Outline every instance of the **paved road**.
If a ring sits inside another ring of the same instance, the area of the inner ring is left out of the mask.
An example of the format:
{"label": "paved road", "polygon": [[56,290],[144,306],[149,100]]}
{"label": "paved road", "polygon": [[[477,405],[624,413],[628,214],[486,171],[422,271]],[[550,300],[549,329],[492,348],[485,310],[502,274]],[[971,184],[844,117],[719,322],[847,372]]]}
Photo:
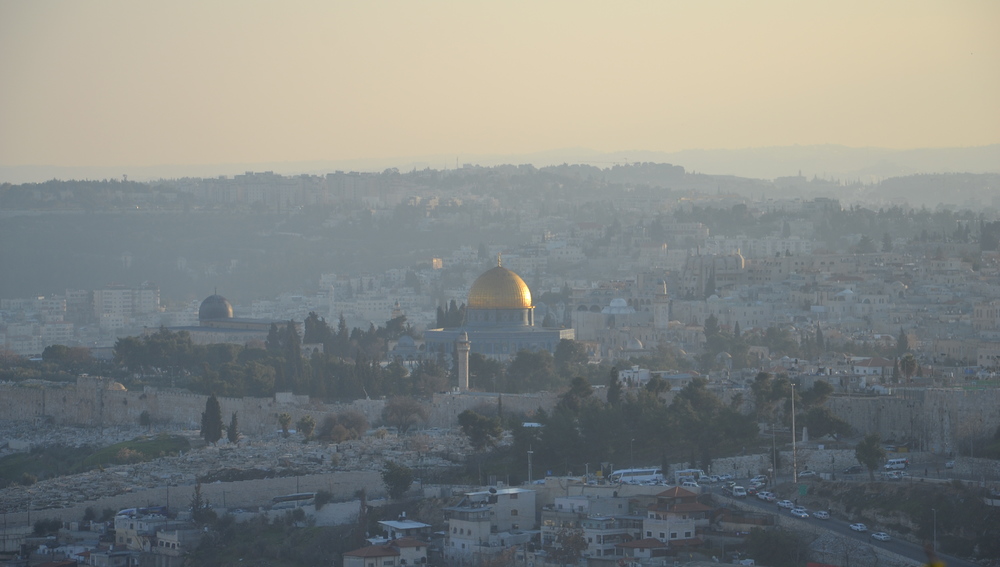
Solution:
{"label": "paved road", "polygon": [[[786,516],[795,521],[812,523],[814,527],[819,526],[834,533],[856,540],[862,544],[868,544],[888,550],[921,563],[926,563],[927,557],[922,546],[907,541],[894,538],[887,542],[878,541],[871,537],[872,532],[881,531],[878,526],[869,525],[867,532],[857,532],[850,529],[849,525],[855,522],[832,518],[828,520],[820,520],[811,517],[807,519],[799,519],[791,516],[788,510],[779,507],[774,503],[763,501],[754,496],[750,496],[745,499],[739,499],[744,503],[765,512],[776,513]],[[951,556],[941,554],[940,558],[945,561],[948,567],[980,567],[975,563]],[[716,496],[720,496],[724,499],[731,499],[721,491],[721,487],[712,487],[711,492]]]}

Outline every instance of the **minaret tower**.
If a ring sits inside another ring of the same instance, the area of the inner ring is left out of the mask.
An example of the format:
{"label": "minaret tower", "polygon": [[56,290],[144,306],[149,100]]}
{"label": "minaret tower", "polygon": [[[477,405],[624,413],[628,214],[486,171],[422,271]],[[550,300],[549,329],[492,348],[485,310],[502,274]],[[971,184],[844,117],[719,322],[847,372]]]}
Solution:
{"label": "minaret tower", "polygon": [[458,386],[460,391],[465,392],[469,390],[469,355],[471,348],[471,344],[469,340],[467,332],[463,331],[456,342],[458,378]]}

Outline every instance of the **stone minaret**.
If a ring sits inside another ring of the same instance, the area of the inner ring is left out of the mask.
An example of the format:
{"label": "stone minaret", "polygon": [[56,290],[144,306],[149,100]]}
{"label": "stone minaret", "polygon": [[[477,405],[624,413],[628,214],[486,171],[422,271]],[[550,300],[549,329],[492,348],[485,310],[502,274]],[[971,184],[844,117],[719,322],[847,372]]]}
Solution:
{"label": "stone minaret", "polygon": [[456,342],[458,376],[459,390],[464,392],[469,390],[469,354],[472,347],[467,334],[464,330]]}

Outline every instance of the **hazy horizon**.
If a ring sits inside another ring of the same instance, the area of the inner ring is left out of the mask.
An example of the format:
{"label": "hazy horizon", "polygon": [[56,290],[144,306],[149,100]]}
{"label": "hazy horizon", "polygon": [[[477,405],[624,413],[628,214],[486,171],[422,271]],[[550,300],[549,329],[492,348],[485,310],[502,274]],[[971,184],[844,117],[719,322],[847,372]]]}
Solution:
{"label": "hazy horizon", "polygon": [[104,2],[0,3],[0,68],[7,87],[0,92],[0,167],[30,166],[139,168],[169,164],[190,165],[414,160],[422,156],[451,156],[437,168],[464,162],[463,157],[534,155],[580,148],[595,154],[666,153],[824,145],[895,150],[980,147],[1000,143],[1000,37],[992,27],[1000,18],[998,2],[960,1],[802,3],[774,0],[755,3],[677,2],[615,4],[552,2],[351,4],[304,1],[276,4],[248,4],[224,0],[210,3],[127,4]]}

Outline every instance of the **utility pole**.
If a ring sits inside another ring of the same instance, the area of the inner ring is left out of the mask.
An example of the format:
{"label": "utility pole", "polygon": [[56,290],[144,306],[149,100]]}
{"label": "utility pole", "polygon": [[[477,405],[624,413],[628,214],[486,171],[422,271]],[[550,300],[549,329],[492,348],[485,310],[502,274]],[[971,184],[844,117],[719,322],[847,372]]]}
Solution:
{"label": "utility pole", "polygon": [[532,480],[532,459],[533,451],[529,445],[529,450],[527,451],[528,477],[528,483],[531,484]]}
{"label": "utility pole", "polygon": [[634,469],[634,456],[633,447],[635,439],[634,438],[630,440],[630,469]]}
{"label": "utility pole", "polygon": [[793,483],[797,484],[797,464],[796,441],[795,407],[794,401],[795,395],[795,384],[791,382],[791,401],[792,423],[792,436],[793,456],[792,454],[793,462]]}

